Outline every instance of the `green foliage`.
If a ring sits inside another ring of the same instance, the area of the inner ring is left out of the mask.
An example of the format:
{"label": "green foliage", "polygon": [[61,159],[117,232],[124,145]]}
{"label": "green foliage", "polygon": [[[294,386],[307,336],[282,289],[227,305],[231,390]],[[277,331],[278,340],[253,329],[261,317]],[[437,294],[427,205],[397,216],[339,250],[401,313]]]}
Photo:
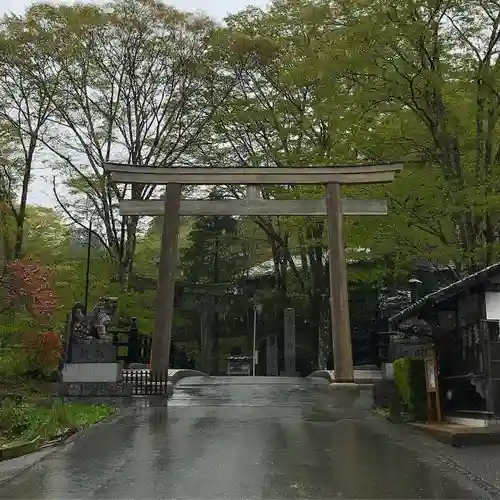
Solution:
{"label": "green foliage", "polygon": [[[470,0],[396,2],[392,0],[349,0],[332,4],[324,0],[275,0],[265,9],[249,8],[230,16],[222,27],[201,16],[193,16],[156,2],[117,0],[106,6],[37,4],[20,16],[7,16],[3,22],[0,104],[23,123],[0,123],[0,258],[3,265],[15,243],[17,222],[12,214],[29,161],[20,162],[30,138],[37,139],[33,162],[41,160],[42,148],[70,195],[63,202],[74,219],[88,225],[88,199],[95,210],[94,228],[103,240],[92,249],[90,272],[90,305],[104,295],[118,296],[121,317],[138,316],[141,330],[152,331],[154,285],[136,287],[134,277],[156,279],[162,217],[156,217],[149,228],[135,217],[121,218],[114,205],[124,194],[107,183],[101,165],[108,160],[163,165],[200,164],[214,166],[292,166],[405,160],[405,170],[392,185],[344,187],[344,196],[365,199],[385,197],[390,201],[388,217],[349,217],[345,222],[348,259],[366,263],[350,267],[349,281],[377,286],[387,283],[404,283],[421,257],[436,265],[454,265],[457,275],[500,259],[500,79],[496,51],[500,14],[490,1]],[[195,282],[234,281],[252,266],[273,258],[277,292],[266,303],[266,309],[278,309],[293,297],[310,305],[309,317],[319,318],[320,297],[326,293],[326,232],[322,218],[289,217],[221,218],[183,219],[180,232],[183,278]],[[24,251],[51,268],[61,305],[53,323],[63,325],[68,309],[84,297],[86,252],[81,240],[83,229],[70,226],[55,210],[29,206],[26,214]],[[0,311],[0,343],[38,327],[28,315],[20,311]],[[264,198],[289,199],[321,198],[323,186],[264,186]],[[196,314],[177,314],[176,323],[187,331],[197,324]],[[30,113],[10,111],[26,95],[30,103]],[[140,185],[132,196],[141,200],[154,194]],[[285,268],[292,255],[300,257],[303,269]],[[243,194],[232,186],[223,194],[235,198]],[[25,122],[27,116],[44,126],[35,129]]]}
{"label": "green foliage", "polygon": [[33,407],[31,405],[23,404],[17,404],[10,399],[7,399],[2,402],[0,409],[0,435],[5,435],[11,437],[23,434],[28,428],[30,424],[30,415],[33,411]]}
{"label": "green foliage", "polygon": [[0,348],[7,347],[13,345],[19,345],[24,337],[25,333],[35,330],[40,325],[37,319],[25,312],[4,311],[0,316],[1,320],[0,327]]}
{"label": "green foliage", "polygon": [[181,257],[181,266],[185,280],[191,283],[215,283],[234,282],[248,267],[248,257],[242,242],[238,237],[238,222],[234,217],[223,216],[219,217],[200,217],[193,225],[187,239],[188,246],[184,250]]}
{"label": "green foliage", "polygon": [[[57,339],[64,331],[67,315],[75,303],[84,299],[87,250],[79,234],[66,224],[59,214],[53,210],[37,207],[28,207],[25,244],[27,254],[43,263],[49,268],[53,283],[53,290],[59,305],[48,322],[23,310],[4,307],[0,314],[0,347],[4,355],[0,356],[0,377],[17,378],[35,374],[47,376],[55,366],[56,350],[46,349],[47,343],[35,343],[39,348],[43,344],[44,348],[33,351],[22,348],[29,339],[34,340],[40,332],[53,331]],[[118,296],[119,309],[118,314],[123,319],[137,317],[141,331],[148,333],[153,332],[154,301],[157,267],[152,258],[152,254],[148,255],[152,285],[148,282],[138,290],[131,289],[124,293],[123,286],[117,278],[116,262],[101,247],[92,247],[91,252],[89,294],[89,303],[91,308],[102,296]],[[140,247],[137,255],[143,255]],[[43,363],[33,363],[34,359]]]}
{"label": "green foliage", "polygon": [[[354,0],[344,3],[337,14],[347,22],[339,31],[343,36],[351,57],[344,60],[350,78],[355,84],[353,90],[362,111],[365,126],[364,149],[373,157],[388,157],[404,159],[422,167],[415,181],[390,190],[402,210],[400,220],[404,220],[405,212],[411,219],[410,233],[403,225],[399,226],[405,241],[421,252],[431,251],[434,255],[455,262],[458,268],[472,268],[496,261],[499,255],[498,224],[498,142],[499,118],[498,114],[500,81],[494,51],[485,49],[497,44],[499,12],[496,7],[490,12],[489,2],[456,0],[432,5],[423,0],[396,3],[389,0],[370,2]],[[420,243],[416,236],[427,232],[426,239]]]}
{"label": "green foliage", "polygon": [[154,316],[155,312],[154,308],[156,293],[156,289],[146,290],[140,292],[130,291],[127,293],[122,293],[118,295],[119,299],[118,313],[119,317],[127,321],[133,317],[137,318],[140,332],[151,335],[154,330]]}
{"label": "green foliage", "polygon": [[412,419],[419,420],[425,419],[427,414],[425,367],[424,359],[415,357],[408,357],[396,360],[393,364],[395,381],[398,392],[406,411]]}
{"label": "green foliage", "polygon": [[38,438],[43,442],[71,432],[75,432],[94,424],[116,413],[116,408],[108,405],[89,405],[77,403],[66,404],[57,399],[51,406],[39,406],[32,404],[18,404],[8,398],[0,408],[0,443],[15,440],[30,440]]}
{"label": "green foliage", "polygon": [[0,349],[0,380],[6,381],[9,380],[17,380],[25,376],[31,368],[29,361],[29,353],[26,349],[19,347],[5,347]]}

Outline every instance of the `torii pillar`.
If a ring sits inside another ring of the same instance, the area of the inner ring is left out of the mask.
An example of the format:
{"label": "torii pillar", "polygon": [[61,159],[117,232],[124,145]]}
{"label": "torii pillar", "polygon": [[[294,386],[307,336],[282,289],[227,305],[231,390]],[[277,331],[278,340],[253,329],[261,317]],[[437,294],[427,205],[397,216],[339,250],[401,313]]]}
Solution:
{"label": "torii pillar", "polygon": [[341,202],[341,189],[338,183],[326,184],[327,227],[329,250],[329,269],[330,303],[335,378],[335,382],[353,382],[353,362],[348,299],[347,268],[344,245],[343,224],[343,216]]}
{"label": "torii pillar", "polygon": [[169,359],[174,308],[175,281],[178,256],[178,237],[180,221],[181,184],[169,183],[166,187],[164,202],[164,211],[159,264],[158,283],[157,287],[154,328],[151,351],[151,370],[155,373],[167,373],[169,366]]}

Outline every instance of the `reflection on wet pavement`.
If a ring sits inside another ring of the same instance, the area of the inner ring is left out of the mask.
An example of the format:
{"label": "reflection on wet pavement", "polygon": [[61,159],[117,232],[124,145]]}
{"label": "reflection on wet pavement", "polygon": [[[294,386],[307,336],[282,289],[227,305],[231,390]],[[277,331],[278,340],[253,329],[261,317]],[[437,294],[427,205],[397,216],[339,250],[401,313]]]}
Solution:
{"label": "reflection on wet pavement", "polygon": [[0,487],[0,498],[37,499],[116,499],[120,498],[217,499],[251,499],[414,498],[474,498],[474,495],[446,474],[420,460],[416,453],[391,440],[390,435],[374,431],[369,391],[331,391],[325,380],[248,377],[244,378],[194,378],[181,380],[167,408],[156,399],[138,400],[136,410],[116,423],[108,423],[97,427],[68,447],[59,449],[43,461]]}

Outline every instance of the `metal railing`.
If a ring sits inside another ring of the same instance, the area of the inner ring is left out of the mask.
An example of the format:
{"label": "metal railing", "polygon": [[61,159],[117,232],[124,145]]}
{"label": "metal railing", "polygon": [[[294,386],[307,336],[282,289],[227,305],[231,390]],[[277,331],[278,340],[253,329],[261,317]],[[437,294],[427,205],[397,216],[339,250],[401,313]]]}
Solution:
{"label": "metal railing", "polygon": [[140,370],[122,370],[123,382],[132,385],[132,394],[137,396],[160,395],[164,396],[167,395],[168,372],[154,373],[147,369]]}

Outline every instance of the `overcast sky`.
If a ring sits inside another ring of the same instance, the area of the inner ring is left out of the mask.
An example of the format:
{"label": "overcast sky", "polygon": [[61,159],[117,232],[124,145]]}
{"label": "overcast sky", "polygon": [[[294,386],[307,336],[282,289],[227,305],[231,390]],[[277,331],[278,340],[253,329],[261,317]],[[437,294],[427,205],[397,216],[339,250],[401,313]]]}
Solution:
{"label": "overcast sky", "polygon": [[[185,11],[203,11],[207,13],[218,20],[222,20],[228,13],[232,13],[240,11],[248,5],[255,5],[262,7],[268,4],[268,0],[169,0],[167,3]],[[52,193],[52,189],[51,184],[52,174],[49,167],[44,167],[38,166],[35,171],[35,178],[33,182],[29,199],[29,203],[34,205],[55,206],[56,202]],[[28,0],[0,0],[0,15],[10,12],[21,13],[25,10],[25,8],[35,2]],[[83,2],[93,2],[96,0],[83,0]],[[67,0],[63,3],[75,3],[70,0]]]}
{"label": "overcast sky", "polygon": [[[250,4],[260,6],[264,6],[268,3],[267,0],[213,0],[209,1],[205,0],[170,0],[166,3],[173,5],[181,10],[192,11],[201,10],[220,20],[224,18],[227,13],[236,12]],[[18,13],[22,12],[26,7],[34,2],[27,0],[0,0],[0,14],[12,11]],[[75,3],[70,0],[67,0],[63,3]],[[92,2],[95,0],[83,0],[83,2]]]}

